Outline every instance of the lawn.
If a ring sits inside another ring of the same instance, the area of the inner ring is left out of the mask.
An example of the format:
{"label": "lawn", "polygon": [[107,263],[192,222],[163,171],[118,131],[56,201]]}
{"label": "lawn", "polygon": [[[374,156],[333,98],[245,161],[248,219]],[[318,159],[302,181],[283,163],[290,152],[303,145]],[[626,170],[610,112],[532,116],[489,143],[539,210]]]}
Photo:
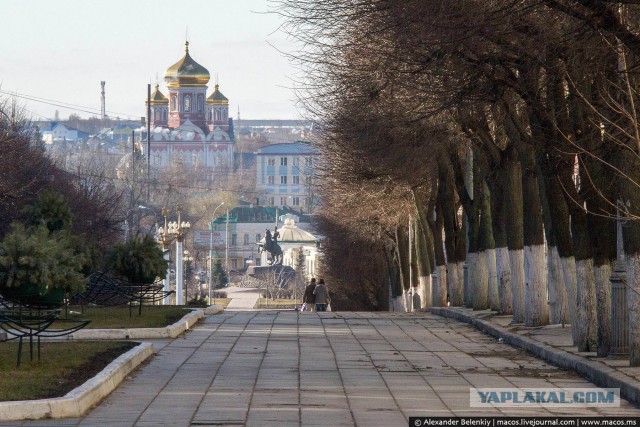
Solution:
{"label": "lawn", "polygon": [[[83,319],[92,320],[86,328],[95,329],[130,328],[153,328],[164,327],[172,324],[184,317],[192,308],[180,306],[150,306],[142,306],[142,314],[138,315],[138,307],[132,307],[130,317],[130,312],[128,307],[68,307],[68,319]],[[65,316],[64,311],[60,316],[60,323],[64,321]]]}
{"label": "lawn", "polygon": [[117,357],[137,345],[137,343],[112,341],[92,342],[43,342],[41,346],[41,361],[37,362],[37,348],[34,344],[34,361],[30,362],[28,342],[23,345],[22,361],[20,369],[16,366],[18,345],[16,341],[0,343],[0,401],[27,400],[57,397],[61,397],[94,376]]}
{"label": "lawn", "polygon": [[301,305],[301,300],[299,299],[293,300],[295,299],[277,299],[273,300],[271,299],[259,298],[258,302],[256,303],[255,308],[262,308],[285,309],[292,309],[296,307]]}
{"label": "lawn", "polygon": [[230,298],[220,298],[216,297],[215,300],[215,304],[218,305],[222,305],[224,309],[225,308],[226,308],[232,299]]}

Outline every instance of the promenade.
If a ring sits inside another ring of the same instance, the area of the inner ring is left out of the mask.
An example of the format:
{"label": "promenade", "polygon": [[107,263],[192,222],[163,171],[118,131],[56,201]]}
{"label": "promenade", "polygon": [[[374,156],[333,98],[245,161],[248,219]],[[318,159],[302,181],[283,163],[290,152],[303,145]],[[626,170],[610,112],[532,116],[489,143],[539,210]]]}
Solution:
{"label": "promenade", "polygon": [[331,312],[318,314],[306,312],[263,310],[259,311],[228,311],[207,317],[193,329],[177,339],[153,341],[157,355],[133,374],[101,404],[81,419],[47,420],[0,424],[22,426],[203,426],[259,426],[407,426],[409,416],[470,416],[474,415],[557,416],[640,416],[640,409],[623,400],[619,408],[469,408],[469,387],[594,387],[591,383],[570,371],[562,370],[476,330],[474,326],[428,313],[407,314]]}

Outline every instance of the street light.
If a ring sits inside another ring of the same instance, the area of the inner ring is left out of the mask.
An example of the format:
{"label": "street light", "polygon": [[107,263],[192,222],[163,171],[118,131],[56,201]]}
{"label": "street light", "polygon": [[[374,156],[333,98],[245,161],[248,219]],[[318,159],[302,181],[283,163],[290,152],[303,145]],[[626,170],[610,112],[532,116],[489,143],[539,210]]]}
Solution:
{"label": "street light", "polygon": [[[177,205],[178,218],[178,222],[167,222],[167,217],[169,213],[169,209],[163,208],[162,211],[165,221],[165,226],[158,228],[157,233],[159,242],[164,250],[168,250],[168,246],[175,240],[176,244],[176,305],[183,305],[183,258],[183,240],[186,233],[191,227],[190,222],[181,221],[181,205]],[[170,284],[168,279],[165,285],[165,291],[170,291]],[[168,296],[164,303],[168,304]]]}
{"label": "street light", "polygon": [[[210,248],[209,259],[210,263],[209,276],[209,304],[212,304],[213,286],[213,224],[215,220],[215,214],[218,208],[225,204],[222,201],[214,210],[211,221],[210,226]],[[213,301],[215,304],[215,297],[213,297]]]}
{"label": "street light", "polygon": [[[182,258],[185,264],[184,265],[184,272],[186,276],[187,264],[185,263],[191,263],[194,259],[190,254],[188,250],[184,250],[184,254]],[[187,283],[185,287],[185,299],[188,303],[188,294],[189,278],[187,278]],[[192,270],[193,269],[193,265],[191,265]]]}

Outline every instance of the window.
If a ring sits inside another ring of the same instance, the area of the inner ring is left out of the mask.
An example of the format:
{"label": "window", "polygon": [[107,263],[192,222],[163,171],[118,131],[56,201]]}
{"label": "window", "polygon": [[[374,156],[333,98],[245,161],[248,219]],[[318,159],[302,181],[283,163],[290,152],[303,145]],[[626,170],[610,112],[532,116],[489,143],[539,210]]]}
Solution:
{"label": "window", "polygon": [[280,177],[280,183],[283,184],[287,184],[287,176],[283,176],[285,175],[281,176]]}
{"label": "window", "polygon": [[248,245],[250,244],[249,239],[249,234],[244,234],[244,245]]}
{"label": "window", "polygon": [[282,206],[286,206],[287,204],[287,198],[285,197],[281,197],[280,199],[280,203]]}
{"label": "window", "polygon": [[259,233],[257,233],[255,237],[255,242],[260,242],[261,238],[261,234]]}
{"label": "window", "polygon": [[293,184],[299,184],[299,176],[294,176],[292,177],[293,179]]}
{"label": "window", "polygon": [[177,98],[177,97],[175,94],[171,96],[171,110],[174,111],[176,110]]}
{"label": "window", "polygon": [[207,119],[211,122],[213,119],[213,114],[211,109],[209,109],[209,119]]}
{"label": "window", "polygon": [[274,206],[275,202],[274,197],[270,197],[269,200],[269,204],[270,206]]}
{"label": "window", "polygon": [[184,100],[184,111],[186,112],[190,112],[191,110],[191,96],[189,95],[185,95]]}
{"label": "window", "polygon": [[299,157],[293,157],[293,166],[297,167],[298,165],[299,167]]}
{"label": "window", "polygon": [[281,166],[287,166],[287,157],[282,157],[281,156],[280,161]]}
{"label": "window", "polygon": [[299,197],[293,197],[292,199],[292,203],[294,206],[298,206],[300,205],[300,201]]}
{"label": "window", "polygon": [[165,121],[166,123],[167,119],[167,112],[165,109],[163,112],[163,121]]}
{"label": "window", "polygon": [[305,184],[307,185],[311,185],[312,183],[312,178],[309,176],[305,178]]}
{"label": "window", "polygon": [[235,233],[231,235],[231,246],[237,246],[237,233],[236,235]]}
{"label": "window", "polygon": [[305,165],[309,167],[312,166],[312,159],[311,157],[307,157],[306,159],[305,157]]}
{"label": "window", "polygon": [[273,158],[269,158],[268,161],[268,166],[275,166],[275,159]]}
{"label": "window", "polygon": [[198,112],[203,112],[204,108],[204,99],[203,95],[199,95],[198,98]]}
{"label": "window", "polygon": [[304,200],[304,204],[307,206],[310,205],[310,198],[308,197],[307,196]]}
{"label": "window", "polygon": [[275,177],[273,176],[268,176],[268,184],[274,184],[275,182]]}
{"label": "window", "polygon": [[158,109],[154,109],[154,117],[155,121],[160,121],[160,110]]}

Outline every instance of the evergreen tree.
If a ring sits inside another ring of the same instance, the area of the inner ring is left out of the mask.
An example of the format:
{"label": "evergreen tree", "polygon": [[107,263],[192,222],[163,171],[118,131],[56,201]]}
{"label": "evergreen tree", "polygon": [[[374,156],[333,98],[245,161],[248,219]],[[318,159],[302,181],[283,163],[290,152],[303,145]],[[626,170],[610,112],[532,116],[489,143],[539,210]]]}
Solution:
{"label": "evergreen tree", "polygon": [[304,250],[301,246],[297,252],[297,254],[295,268],[296,273],[300,277],[305,277],[305,259]]}
{"label": "evergreen tree", "polygon": [[122,244],[115,246],[109,254],[107,262],[108,267],[121,277],[132,283],[141,283],[145,284],[152,283],[158,276],[162,277],[166,274],[167,266],[167,262],[163,256],[163,252],[153,238],[147,235],[143,237],[135,237]]}
{"label": "evergreen tree", "polygon": [[213,284],[214,282],[214,288],[221,288],[228,284],[228,277],[226,272],[222,265],[221,257],[216,257],[214,263],[212,274]]}
{"label": "evergreen tree", "polygon": [[69,233],[71,229],[73,216],[70,208],[63,195],[53,190],[45,190],[38,195],[38,198],[32,205],[25,207],[24,211],[27,216],[27,226],[36,227],[42,224],[46,226],[50,232],[66,230]]}

